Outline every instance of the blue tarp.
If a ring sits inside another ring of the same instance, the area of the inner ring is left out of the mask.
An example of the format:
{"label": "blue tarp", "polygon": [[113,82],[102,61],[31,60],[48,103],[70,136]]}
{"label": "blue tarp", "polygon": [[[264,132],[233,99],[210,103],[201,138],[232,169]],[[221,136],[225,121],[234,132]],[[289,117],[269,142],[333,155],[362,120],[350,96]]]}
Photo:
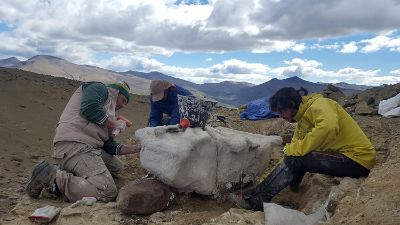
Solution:
{"label": "blue tarp", "polygon": [[253,120],[260,120],[272,118],[280,116],[276,113],[271,111],[268,102],[269,97],[264,97],[259,99],[248,102],[246,110],[240,114],[240,118],[242,119]]}

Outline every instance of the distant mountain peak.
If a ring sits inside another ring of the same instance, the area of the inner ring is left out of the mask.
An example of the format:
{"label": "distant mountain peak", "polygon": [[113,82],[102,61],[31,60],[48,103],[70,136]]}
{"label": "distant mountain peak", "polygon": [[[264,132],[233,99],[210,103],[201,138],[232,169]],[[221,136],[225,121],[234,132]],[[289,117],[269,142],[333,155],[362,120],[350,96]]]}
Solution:
{"label": "distant mountain peak", "polygon": [[5,60],[15,61],[19,61],[19,62],[21,61],[17,58],[15,57],[12,57],[4,59]]}
{"label": "distant mountain peak", "polygon": [[346,83],[347,82],[341,82],[337,83],[334,83],[333,85],[340,88],[346,89],[350,89],[362,91],[372,88],[372,86],[362,85]]}
{"label": "distant mountain peak", "polygon": [[30,58],[26,61],[30,61],[40,59],[54,60],[67,61],[64,59],[53,56],[47,55],[37,55],[35,56]]}
{"label": "distant mountain peak", "polygon": [[0,60],[0,66],[2,67],[17,68],[21,66],[22,64],[22,62],[20,60],[15,57],[9,57],[11,58],[1,59]]}
{"label": "distant mountain peak", "polygon": [[16,62],[21,62],[18,58],[14,57],[8,57],[10,58],[1,59],[1,61]]}
{"label": "distant mountain peak", "polygon": [[159,74],[166,75],[162,73],[157,71],[151,71],[150,74],[156,74],[161,75]]}
{"label": "distant mountain peak", "polygon": [[293,76],[285,79],[283,80],[290,81],[304,81],[304,80],[297,76]]}

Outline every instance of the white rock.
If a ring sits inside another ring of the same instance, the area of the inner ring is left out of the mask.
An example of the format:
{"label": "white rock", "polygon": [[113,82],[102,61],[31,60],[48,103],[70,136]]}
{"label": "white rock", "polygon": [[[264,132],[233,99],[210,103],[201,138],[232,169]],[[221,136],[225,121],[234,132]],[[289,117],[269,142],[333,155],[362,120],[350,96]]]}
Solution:
{"label": "white rock", "polygon": [[267,136],[243,132],[221,127],[216,128],[208,127],[203,130],[200,128],[188,128],[181,132],[166,132],[172,126],[153,127],[149,127],[137,130],[135,134],[136,138],[142,145],[142,149],[140,155],[140,160],[144,168],[153,174],[164,183],[176,188],[182,192],[189,192],[193,191],[198,193],[207,195],[216,194],[226,188],[226,183],[239,183],[244,176],[249,180],[255,180],[257,176],[261,174],[269,164],[271,153],[282,147],[282,139],[278,136]]}

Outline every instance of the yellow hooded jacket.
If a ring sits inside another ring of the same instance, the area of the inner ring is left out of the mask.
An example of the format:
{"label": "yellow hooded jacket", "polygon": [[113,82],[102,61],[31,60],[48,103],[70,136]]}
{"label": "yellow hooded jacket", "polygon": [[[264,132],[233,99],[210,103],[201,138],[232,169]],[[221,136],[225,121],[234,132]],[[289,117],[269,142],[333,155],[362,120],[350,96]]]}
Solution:
{"label": "yellow hooded jacket", "polygon": [[369,140],[355,121],[338,103],[319,94],[313,94],[311,95],[302,97],[302,102],[295,117],[297,124],[292,141],[284,147],[284,153],[288,156],[303,156],[312,151],[337,151],[358,163],[368,169],[371,169],[375,163],[376,151]]}

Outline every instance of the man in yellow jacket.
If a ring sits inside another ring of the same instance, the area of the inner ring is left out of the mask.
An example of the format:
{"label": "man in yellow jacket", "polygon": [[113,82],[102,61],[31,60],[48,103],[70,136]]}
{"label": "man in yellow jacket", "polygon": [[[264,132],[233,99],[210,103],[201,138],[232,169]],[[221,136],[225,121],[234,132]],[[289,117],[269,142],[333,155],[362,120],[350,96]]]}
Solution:
{"label": "man in yellow jacket", "polygon": [[[263,202],[270,202],[273,197],[286,187],[296,188],[301,182],[306,172],[323,174],[340,177],[349,177],[356,178],[368,176],[370,169],[374,166],[375,162],[376,151],[369,140],[355,121],[338,103],[319,94],[314,94],[307,96],[307,90],[303,88],[296,90],[293,88],[282,88],[273,96],[269,100],[272,111],[278,112],[282,118],[290,122],[298,122],[292,140],[284,148],[284,160],[258,185],[255,188],[240,194],[232,194],[228,197],[236,206],[247,209],[262,210]],[[299,93],[304,92],[304,97]]]}

